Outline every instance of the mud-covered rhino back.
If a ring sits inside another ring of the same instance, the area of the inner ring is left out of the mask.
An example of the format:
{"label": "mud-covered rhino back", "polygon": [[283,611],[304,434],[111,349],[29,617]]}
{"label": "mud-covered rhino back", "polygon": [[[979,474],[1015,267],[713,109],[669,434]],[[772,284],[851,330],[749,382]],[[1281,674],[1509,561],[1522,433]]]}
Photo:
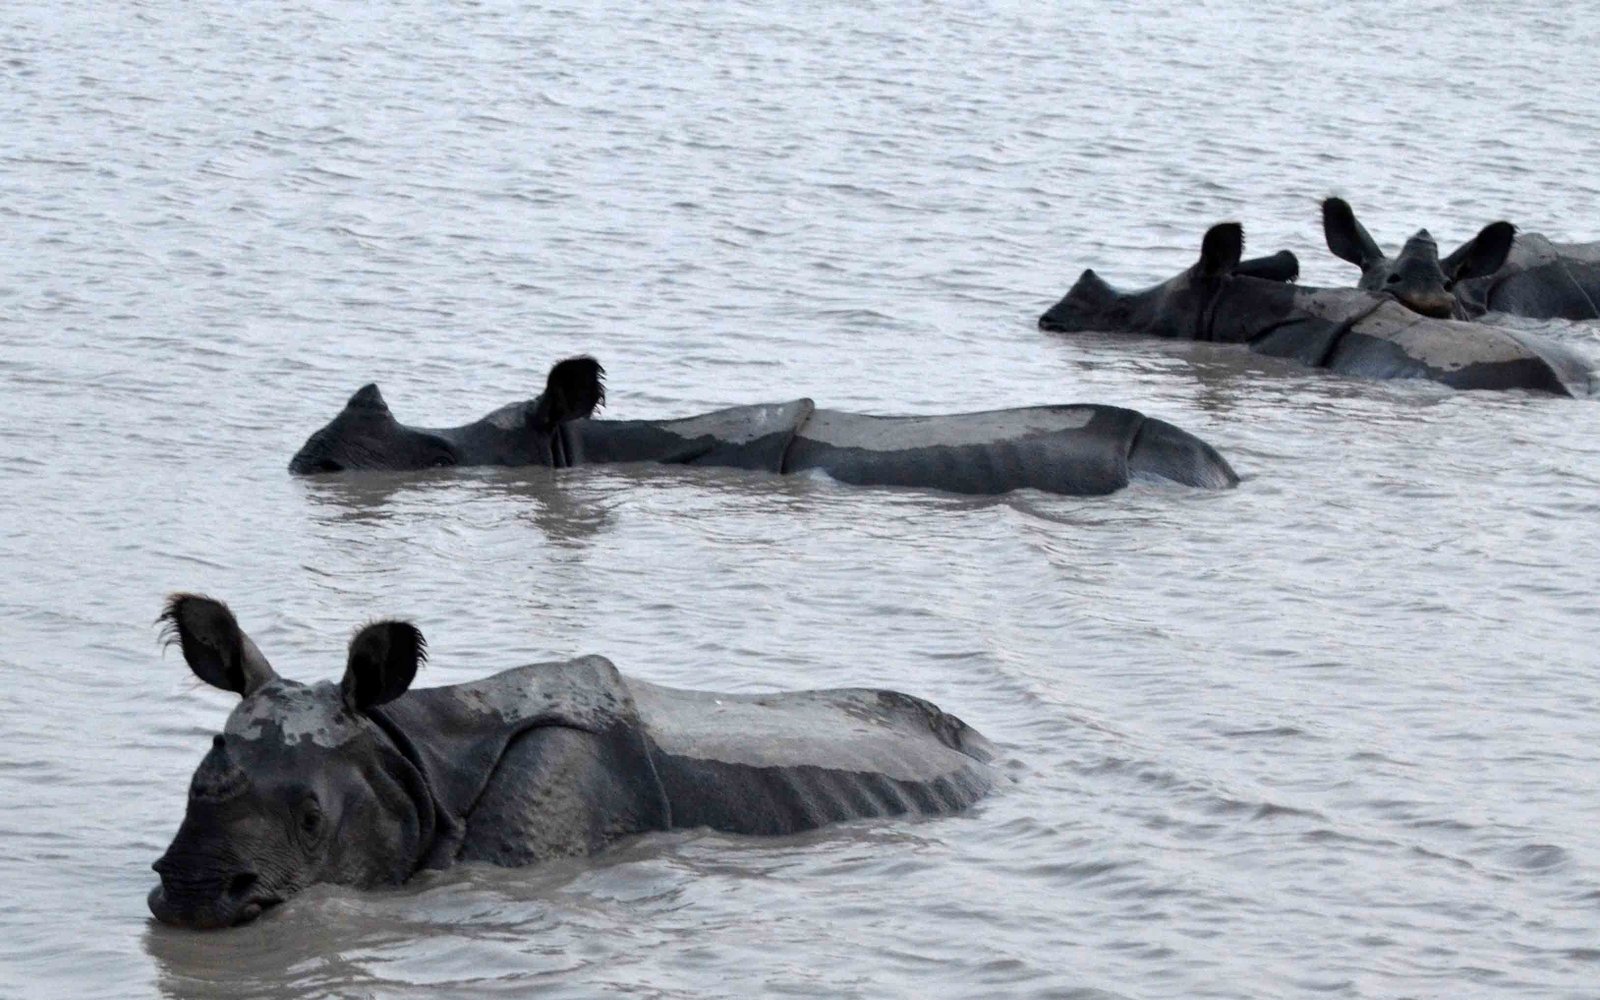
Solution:
{"label": "mud-covered rhino back", "polygon": [[881,816],[942,814],[960,810],[982,796],[994,784],[992,745],[962,721],[927,702],[898,692],[870,689],[845,689],[753,695],[730,695],[672,689],[632,680],[627,682],[649,741],[675,827],[706,827],[742,834],[790,834],[838,821]]}
{"label": "mud-covered rhino back", "polygon": [[1535,334],[1487,324],[1434,318],[1418,314],[1392,299],[1356,289],[1294,288],[1289,296],[1274,287],[1264,297],[1256,284],[1242,284],[1230,306],[1255,295],[1255,303],[1271,301],[1272,310],[1234,308],[1238,320],[1225,323],[1228,339],[1246,341],[1255,353],[1286,358],[1350,376],[1378,379],[1424,378],[1458,389],[1528,389],[1572,396],[1587,395],[1592,363],[1567,346]]}
{"label": "mud-covered rhino back", "polygon": [[1233,470],[1214,448],[1177,427],[1125,408],[1090,404],[1071,404],[932,416],[875,416],[817,408],[798,431],[785,460],[784,472],[820,471],[852,485],[929,487],[967,494],[996,495],[1027,487],[1071,496],[1113,493],[1137,478],[1162,479],[1194,487],[1227,488],[1238,482]]}

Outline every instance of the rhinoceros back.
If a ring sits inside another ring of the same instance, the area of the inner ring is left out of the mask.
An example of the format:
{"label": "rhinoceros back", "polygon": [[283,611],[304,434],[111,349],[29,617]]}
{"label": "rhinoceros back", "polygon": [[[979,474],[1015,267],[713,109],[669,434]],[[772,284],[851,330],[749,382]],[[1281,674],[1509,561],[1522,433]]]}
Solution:
{"label": "rhinoceros back", "polygon": [[1531,389],[1562,395],[1586,395],[1590,364],[1569,348],[1537,335],[1490,325],[1420,317],[1397,303],[1385,303],[1355,323],[1338,344],[1326,365],[1333,371],[1370,378],[1428,378],[1459,389]]}
{"label": "rhinoceros back", "polygon": [[891,691],[849,689],[758,695],[731,695],[684,691],[628,680],[646,735],[655,749],[656,770],[667,798],[673,827],[706,827],[742,834],[787,834],[815,828],[831,822],[880,816],[941,814],[961,810],[985,794],[994,783],[991,744],[964,723],[925,701]]}
{"label": "rhinoceros back", "polygon": [[738,406],[687,418],[660,420],[580,420],[565,426],[574,464],[641,462],[738,468],[776,473],[782,471],[783,458],[797,428],[813,410],[812,401],[804,398],[784,403]]}

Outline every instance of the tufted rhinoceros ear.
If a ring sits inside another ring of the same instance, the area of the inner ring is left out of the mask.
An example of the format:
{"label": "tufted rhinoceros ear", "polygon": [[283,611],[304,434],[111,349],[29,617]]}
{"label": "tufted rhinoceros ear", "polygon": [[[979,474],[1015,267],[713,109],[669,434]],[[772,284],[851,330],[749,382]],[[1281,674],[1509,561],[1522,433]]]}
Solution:
{"label": "tufted rhinoceros ear", "polygon": [[200,679],[213,686],[247,697],[276,677],[275,672],[251,639],[243,633],[229,608],[221,602],[201,595],[178,593],[170,596],[159,620],[168,643],[178,642],[189,666]]}
{"label": "tufted rhinoceros ear", "polygon": [[1213,226],[1206,233],[1203,239],[1200,258],[1194,270],[1201,278],[1218,278],[1230,272],[1239,265],[1244,245],[1243,230],[1241,224],[1229,222]]}
{"label": "tufted rhinoceros ear", "polygon": [[588,356],[579,356],[558,362],[549,372],[545,389],[537,401],[531,421],[540,431],[548,431],[564,421],[588,418],[605,402],[604,370],[597,360]]}
{"label": "tufted rhinoceros ear", "polygon": [[1372,264],[1384,260],[1386,256],[1364,227],[1356,218],[1350,205],[1341,198],[1329,197],[1322,202],[1322,211],[1325,241],[1330,251],[1340,258],[1357,266],[1365,272]]}
{"label": "tufted rhinoceros ear", "polygon": [[409,688],[419,667],[427,660],[426,642],[420,630],[409,622],[395,621],[380,621],[365,626],[351,639],[346,672],[341,683],[342,698],[352,711],[360,712],[398,698]]}
{"label": "tufted rhinoceros ear", "polygon": [[1449,280],[1453,282],[1488,276],[1499,270],[1503,265],[1512,248],[1515,234],[1515,227],[1507,221],[1498,221],[1485,226],[1476,237],[1464,244],[1441,261],[1441,268]]}

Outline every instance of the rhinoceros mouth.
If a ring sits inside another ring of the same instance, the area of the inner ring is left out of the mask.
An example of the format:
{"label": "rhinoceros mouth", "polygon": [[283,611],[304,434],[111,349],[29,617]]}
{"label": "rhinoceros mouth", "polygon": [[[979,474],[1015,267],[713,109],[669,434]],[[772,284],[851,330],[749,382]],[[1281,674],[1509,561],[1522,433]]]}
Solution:
{"label": "rhinoceros mouth", "polygon": [[185,892],[176,899],[169,896],[166,885],[160,882],[150,891],[147,901],[153,916],[162,923],[187,929],[208,930],[240,926],[251,922],[284,901],[282,897],[264,890],[252,875],[246,883],[244,877],[237,878],[228,886],[228,891],[206,898],[197,899]]}
{"label": "rhinoceros mouth", "polygon": [[240,926],[252,922],[267,911],[281,904],[283,900],[279,898],[263,897],[253,899],[243,905],[235,916],[232,926]]}
{"label": "rhinoceros mouth", "polygon": [[1437,319],[1449,319],[1453,317],[1455,303],[1453,297],[1447,294],[1437,295],[1397,293],[1392,293],[1395,299],[1412,311],[1424,316]]}

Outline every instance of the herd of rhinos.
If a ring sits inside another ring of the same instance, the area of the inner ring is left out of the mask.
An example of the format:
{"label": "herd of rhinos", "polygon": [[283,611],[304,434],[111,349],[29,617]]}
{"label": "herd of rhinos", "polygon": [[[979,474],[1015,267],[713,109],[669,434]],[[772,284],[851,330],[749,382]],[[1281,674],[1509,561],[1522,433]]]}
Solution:
{"label": "herd of rhinos", "polygon": [[[624,677],[601,656],[523,666],[471,683],[409,691],[427,648],[419,629],[403,621],[370,623],[351,639],[343,681],[306,685],[279,676],[223,603],[179,593],[161,617],[196,676],[242,697],[192,778],[185,819],[157,870],[148,906],[163,923],[208,929],[245,923],[314,882],[372,888],[467,860],[510,866],[594,852],[623,837],[648,831],[700,827],[743,834],[788,834],[845,819],[960,811],[994,784],[993,749],[982,736],[927,701],[887,690],[850,689],[744,696],[675,690]],[[1079,495],[1110,493],[1138,478],[1220,489],[1238,482],[1227,462],[1210,445],[1163,421],[1109,405],[1061,405],[953,415],[884,417],[817,409],[810,400],[738,407],[678,420],[591,420],[605,398],[601,365],[584,356],[555,364],[542,394],[460,427],[428,430],[398,424],[374,385],[366,386],[293,457],[296,474],[481,465],[566,467],[609,462],[688,464],[786,473],[820,471],[841,482],[997,494],[1020,488]],[[1490,311],[1535,318],[1600,319],[1600,244],[1561,245],[1497,221],[1445,258],[1424,230],[1387,257],[1340,199],[1327,199],[1322,212],[1329,249],[1362,270],[1359,288],[1321,289],[1295,285],[1299,264],[1290,252],[1242,261],[1243,230],[1227,223],[1206,232],[1197,264],[1150,290],[1120,293],[1089,270],[1038,322],[1047,332],[1105,331],[1231,343],[1350,376],[1433,379],[1453,387],[1586,394],[1591,365],[1575,352],[1537,335],[1474,321]]]}

